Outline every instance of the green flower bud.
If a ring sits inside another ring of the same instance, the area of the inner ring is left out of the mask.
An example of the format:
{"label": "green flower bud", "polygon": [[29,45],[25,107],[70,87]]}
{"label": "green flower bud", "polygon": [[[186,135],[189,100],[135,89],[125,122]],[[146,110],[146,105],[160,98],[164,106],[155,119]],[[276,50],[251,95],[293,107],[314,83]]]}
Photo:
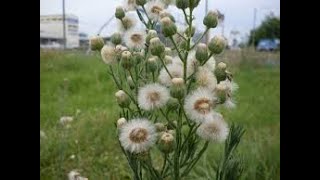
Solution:
{"label": "green flower bud", "polygon": [[122,67],[126,69],[130,69],[133,65],[131,52],[129,51],[123,51],[121,55],[121,63]]}
{"label": "green flower bud", "polygon": [[167,64],[172,64],[173,60],[173,58],[171,56],[165,55],[164,59],[164,63]]}
{"label": "green flower bud", "polygon": [[129,106],[131,102],[130,98],[128,96],[124,91],[120,90],[115,93],[115,94],[118,105],[122,108],[124,108],[129,107]]}
{"label": "green flower bud", "polygon": [[165,47],[165,55],[172,56],[173,55],[172,52],[171,48],[167,47]]}
{"label": "green flower bud", "polygon": [[162,27],[161,25],[163,35],[166,37],[170,37],[177,33],[177,27],[173,21],[168,17],[165,17],[161,19],[161,23]]}
{"label": "green flower bud", "polygon": [[183,79],[181,78],[174,78],[170,81],[172,81],[172,86],[170,88],[170,92],[171,96],[178,99],[182,99],[185,96],[186,92],[186,87]]}
{"label": "green flower bud", "polygon": [[146,4],[146,0],[136,0],[136,4],[140,6],[144,6]]}
{"label": "green flower bud", "polygon": [[200,0],[190,0],[190,8],[194,9],[195,8],[199,5]]}
{"label": "green flower bud", "polygon": [[101,36],[97,35],[98,36],[92,36],[94,37],[90,38],[90,42],[88,43],[90,43],[90,47],[92,51],[99,51],[103,48],[104,44],[104,40]]}
{"label": "green flower bud", "polygon": [[162,43],[158,37],[155,37],[151,39],[150,42],[150,48],[151,54],[155,56],[159,56],[159,57],[164,53],[165,47],[163,43]]}
{"label": "green flower bud", "polygon": [[143,61],[144,57],[143,52],[133,52],[133,56],[132,59],[133,63],[137,65],[138,64]]}
{"label": "green flower bud", "polygon": [[209,56],[208,55],[208,50],[207,45],[203,43],[199,43],[197,46],[196,55],[195,55],[197,60],[201,62],[201,63],[207,60]]}
{"label": "green flower bud", "polygon": [[204,17],[203,24],[208,28],[215,28],[217,26],[218,22],[218,13],[215,11],[209,11],[207,15]]}
{"label": "green flower bud", "polygon": [[158,63],[158,58],[155,56],[151,57],[147,60],[147,66],[149,71],[151,72],[155,72],[158,68],[158,64],[157,61]]}
{"label": "green flower bud", "polygon": [[146,43],[149,44],[150,44],[150,40],[155,37],[158,37],[158,35],[156,31],[154,30],[149,30],[146,38]]}
{"label": "green flower bud", "polygon": [[179,109],[180,105],[178,99],[170,97],[167,104],[168,108],[168,109],[172,110]]}
{"label": "green flower bud", "polygon": [[191,34],[190,31],[189,27],[187,27],[184,33],[188,36],[190,37],[194,37],[193,36],[195,33],[195,28],[196,27],[192,26],[191,30]]}
{"label": "green flower bud", "polygon": [[120,7],[120,6],[116,8],[115,17],[121,20],[122,19],[125,17],[125,13],[122,7]]}
{"label": "green flower bud", "polygon": [[226,45],[225,39],[221,36],[216,36],[212,38],[208,45],[209,50],[213,53],[216,54],[220,54],[224,49]]}
{"label": "green flower bud", "polygon": [[220,62],[215,69],[214,73],[217,79],[218,84],[220,81],[224,81],[227,77],[226,68],[226,64],[222,62]]}
{"label": "green flower bud", "polygon": [[154,124],[156,128],[157,133],[158,132],[162,132],[166,130],[166,126],[162,123],[156,123]]}
{"label": "green flower bud", "polygon": [[120,129],[123,125],[127,123],[127,120],[125,118],[121,118],[117,120],[117,128]]}
{"label": "green flower bud", "polygon": [[158,141],[158,148],[164,153],[169,153],[173,152],[175,145],[175,139],[173,135],[169,133],[165,132],[163,133],[162,133],[159,140]]}
{"label": "green flower bud", "polygon": [[189,6],[189,0],[176,0],[176,7],[179,9],[183,9],[181,10],[188,8]]}
{"label": "green flower bud", "polygon": [[184,40],[182,40],[179,44],[179,48],[185,50],[187,50],[188,42]]}
{"label": "green flower bud", "polygon": [[161,11],[160,14],[160,19],[162,19],[166,17],[169,17],[170,18],[172,22],[176,22],[175,19],[172,14],[171,14],[166,11]]}
{"label": "green flower bud", "polygon": [[121,34],[119,33],[114,33],[111,37],[111,42],[115,45],[121,44],[122,42]]}
{"label": "green flower bud", "polygon": [[135,23],[132,18],[125,16],[126,17],[122,18],[122,22],[123,28],[127,30],[134,26],[134,22]]}

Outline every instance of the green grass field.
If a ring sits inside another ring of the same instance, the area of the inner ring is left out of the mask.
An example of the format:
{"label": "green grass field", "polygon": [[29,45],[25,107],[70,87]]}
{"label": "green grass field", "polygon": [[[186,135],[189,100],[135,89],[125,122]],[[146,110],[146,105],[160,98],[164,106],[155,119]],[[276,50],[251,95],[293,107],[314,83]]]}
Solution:
{"label": "green grass field", "polygon": [[[114,123],[118,117],[119,108],[114,97],[116,89],[107,72],[106,66],[98,56],[73,53],[41,52],[40,57],[40,129],[46,133],[47,138],[40,139],[40,180],[54,179],[58,180],[67,179],[68,172],[74,169],[79,169],[82,175],[92,180],[111,180],[130,179],[131,173],[129,168],[116,139],[116,130]],[[238,152],[245,161],[245,170],[242,179],[257,180],[275,180],[280,179],[280,72],[279,63],[271,64],[255,59],[262,59],[266,56],[246,55],[232,57],[229,52],[226,56],[215,58],[218,60],[225,60],[225,57],[231,57],[228,61],[236,81],[240,87],[236,95],[237,108],[231,111],[221,110],[227,121],[241,124],[245,127],[246,132],[238,148]],[[222,155],[223,145],[212,144],[191,175],[189,179],[212,179],[217,161]],[[60,125],[59,120],[61,116],[74,116],[75,120],[71,124],[70,128],[66,128]],[[75,158],[69,157],[73,154]],[[232,58],[237,60],[233,62]],[[76,114],[78,110],[82,111]]]}

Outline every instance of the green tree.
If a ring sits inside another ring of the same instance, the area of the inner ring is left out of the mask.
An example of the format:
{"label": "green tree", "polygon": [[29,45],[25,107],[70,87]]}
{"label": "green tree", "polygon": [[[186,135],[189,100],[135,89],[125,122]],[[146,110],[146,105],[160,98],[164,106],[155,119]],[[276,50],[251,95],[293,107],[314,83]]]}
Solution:
{"label": "green tree", "polygon": [[275,38],[280,39],[280,19],[281,18],[270,15],[265,18],[265,19],[261,24],[260,26],[253,30],[251,30],[249,38],[249,44],[250,46],[253,42],[254,40],[254,45],[256,46],[260,39],[268,38],[273,39]]}

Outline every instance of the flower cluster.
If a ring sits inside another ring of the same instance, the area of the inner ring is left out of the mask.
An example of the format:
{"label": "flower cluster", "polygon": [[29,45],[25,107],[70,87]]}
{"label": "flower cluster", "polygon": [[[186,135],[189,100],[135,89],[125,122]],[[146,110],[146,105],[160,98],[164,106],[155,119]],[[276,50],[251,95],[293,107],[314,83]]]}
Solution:
{"label": "flower cluster", "polygon": [[[186,175],[197,159],[195,152],[197,147],[189,145],[198,143],[202,140],[207,143],[211,142],[216,143],[225,141],[228,136],[229,130],[227,123],[217,109],[218,105],[222,105],[226,108],[235,108],[233,97],[234,92],[238,89],[238,85],[234,82],[226,64],[222,62],[217,63],[213,56],[222,53],[226,45],[226,39],[221,36],[215,36],[207,44],[201,43],[202,38],[211,28],[215,28],[218,23],[218,15],[216,11],[211,11],[204,17],[203,24],[207,29],[200,38],[194,42],[192,41],[195,30],[193,24],[193,11],[198,5],[201,0],[125,0],[123,5],[116,8],[115,15],[119,25],[119,30],[112,35],[110,43],[105,43],[101,36],[94,36],[90,42],[92,50],[101,52],[102,61],[108,65],[109,72],[119,90],[115,94],[116,100],[121,109],[120,117],[116,123],[120,145],[129,162],[131,167],[138,179],[140,175],[134,164],[135,160],[145,162],[147,167],[152,166],[150,155],[152,148],[158,148],[164,155],[164,164],[162,170],[148,168],[144,169],[155,177],[173,176],[179,178]],[[174,16],[166,9],[171,6],[175,6],[183,12],[188,26],[183,32],[177,27]],[[173,171],[168,171],[172,165]]]}

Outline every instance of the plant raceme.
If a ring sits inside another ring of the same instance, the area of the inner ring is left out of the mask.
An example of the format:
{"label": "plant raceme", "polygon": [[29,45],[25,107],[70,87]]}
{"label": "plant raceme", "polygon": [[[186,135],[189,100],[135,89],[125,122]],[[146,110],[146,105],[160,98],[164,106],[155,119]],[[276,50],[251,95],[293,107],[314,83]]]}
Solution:
{"label": "plant raceme", "polygon": [[[232,133],[233,128],[229,128],[228,124],[220,113],[216,111],[216,107],[235,108],[235,102],[232,97],[238,87],[224,62],[216,63],[213,56],[221,53],[227,44],[223,36],[215,36],[206,44],[200,42],[210,28],[215,28],[218,23],[218,12],[210,11],[204,18],[203,23],[206,30],[200,38],[193,42],[195,31],[193,24],[193,11],[198,5],[200,0],[126,0],[123,6],[116,7],[115,14],[120,29],[112,35],[110,42],[106,43],[98,34],[90,39],[91,50],[100,52],[103,61],[107,64],[110,75],[113,79],[118,90],[115,94],[116,101],[121,109],[118,121],[116,123],[119,144],[132,170],[134,179],[139,180],[143,178],[152,179],[163,179],[168,178],[177,180],[187,176],[211,143],[222,143],[229,138],[239,141],[242,133]],[[174,16],[166,9],[170,6],[175,6],[183,12],[187,28],[182,30],[177,27]],[[217,171],[219,178],[224,177],[224,171],[228,172],[225,167],[220,167]],[[154,162],[151,155],[157,155],[163,160]],[[228,158],[223,160],[222,165],[227,163]],[[229,137],[231,134],[236,134],[236,137]],[[227,143],[225,147],[233,146]],[[231,157],[230,152],[226,157]]]}

